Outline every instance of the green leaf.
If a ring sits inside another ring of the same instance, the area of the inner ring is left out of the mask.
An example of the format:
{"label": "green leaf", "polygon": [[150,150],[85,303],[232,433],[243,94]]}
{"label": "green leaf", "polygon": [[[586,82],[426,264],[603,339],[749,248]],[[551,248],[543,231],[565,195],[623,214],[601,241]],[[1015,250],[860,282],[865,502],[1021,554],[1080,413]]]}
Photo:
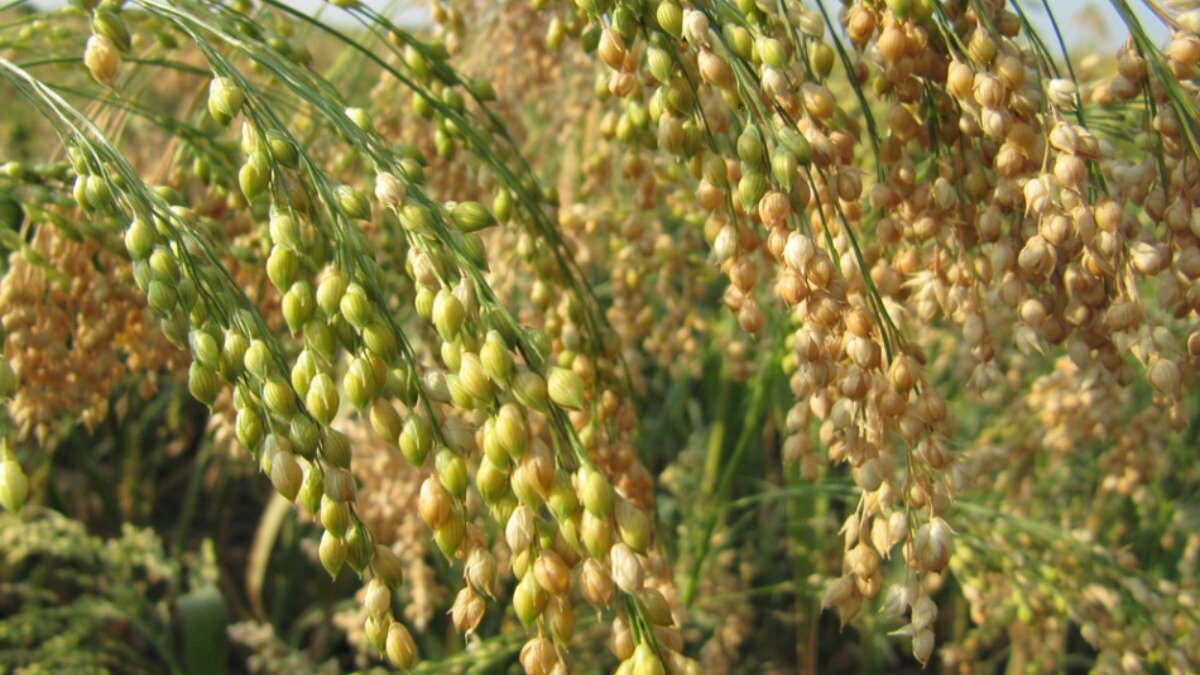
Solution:
{"label": "green leaf", "polygon": [[224,599],[215,585],[208,584],[195,589],[180,597],[178,604],[181,617],[184,640],[184,672],[190,675],[213,675],[227,672],[228,648],[226,629],[229,622],[229,613]]}

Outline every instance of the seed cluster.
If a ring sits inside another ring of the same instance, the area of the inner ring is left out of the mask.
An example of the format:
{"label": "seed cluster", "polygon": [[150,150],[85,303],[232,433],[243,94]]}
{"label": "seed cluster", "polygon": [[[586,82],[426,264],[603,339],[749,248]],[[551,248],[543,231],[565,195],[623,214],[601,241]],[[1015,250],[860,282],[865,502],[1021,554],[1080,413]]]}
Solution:
{"label": "seed cluster", "polygon": [[[724,339],[722,373],[740,383],[781,370],[791,394],[773,425],[782,472],[808,482],[843,475],[853,482],[851,509],[836,513],[841,569],[824,583],[820,602],[847,623],[876,602],[922,665],[931,659],[946,573],[955,574],[980,625],[1014,611],[1029,631],[1055,635],[1073,602],[1086,640],[1127,667],[1145,658],[1185,665],[1200,656],[1163,638],[1193,626],[1177,588],[1122,575],[1128,560],[1101,566],[1107,585],[1061,585],[1022,568],[1097,555],[1088,542],[1056,540],[1022,523],[1048,514],[1012,511],[994,539],[954,499],[980,486],[1023,500],[1035,489],[1007,469],[1105,441],[1097,499],[1116,494],[1152,514],[1148,486],[1168,472],[1162,426],[1183,430],[1200,346],[1200,217],[1198,213],[1200,10],[1165,12],[1174,31],[1162,50],[1136,28],[1108,71],[1052,54],[1019,7],[999,0],[847,0],[836,17],[824,4],[597,0],[434,3],[432,35],[420,38],[353,0],[335,1],[379,38],[376,52],[350,41],[349,53],[379,72],[363,92],[326,80],[294,31],[308,20],[285,3],[132,0],[63,11],[85,29],[72,46],[96,91],[133,104],[145,64],[175,68],[172,85],[196,94],[196,110],[161,123],[171,136],[169,185],[153,185],[118,147],[121,117],[104,124],[8,59],[0,71],[65,138],[69,160],[49,167],[6,166],[2,173],[32,208],[0,287],[5,346],[0,375],[0,502],[17,511],[30,488],[9,440],[42,435],[64,413],[90,425],[106,417],[115,383],[137,372],[149,397],[157,377],[186,368],[189,393],[216,412],[279,494],[300,506],[322,531],[314,555],[333,578],[348,569],[363,580],[357,607],[337,619],[351,637],[408,670],[440,594],[429,557],[439,554],[461,580],[448,594],[453,628],[470,638],[499,603],[528,633],[518,657],[527,674],[563,674],[583,602],[603,617],[621,674],[721,672],[748,636],[748,603],[720,619],[704,646],[705,666],[686,656],[683,620],[696,588],[679,592],[658,526],[655,477],[638,456],[638,402],[659,374],[699,379],[704,342]],[[1038,434],[1016,440],[951,405],[947,371],[991,406],[1000,391],[1020,394],[1003,412],[1004,425],[1034,420]],[[1182,624],[1140,633],[1104,616],[1127,595],[1142,607],[1163,606]],[[1032,548],[999,572],[973,557],[1019,538]],[[721,553],[701,589],[738,588],[736,555]],[[945,652],[946,664],[966,668],[989,637],[981,633]],[[242,640],[274,651],[274,636],[244,627]],[[1151,393],[1134,416],[1131,390],[1143,381]],[[980,431],[977,447],[961,447],[963,424]],[[1200,543],[1175,525],[1192,561]],[[537,146],[562,146],[550,159],[529,156]],[[688,487],[659,479],[684,504]],[[190,62],[164,59],[183,42]]]}
{"label": "seed cluster", "polygon": [[[1132,353],[1172,426],[1187,425],[1182,397],[1193,372],[1193,327],[1173,321],[1192,312],[1196,114],[1195,68],[1200,44],[1185,20],[1161,53],[1136,32],[1118,56],[1116,76],[1082,91],[1069,64],[1063,65],[1039,41],[1023,42],[1023,16],[1003,3],[851,2],[834,18],[822,10],[744,2],[712,8],[666,0],[657,3],[579,2],[578,11],[546,8],[575,29],[605,68],[596,94],[609,100],[608,137],[630,147],[625,165],[637,164],[638,147],[651,147],[688,168],[714,262],[729,280],[724,299],[744,330],[759,334],[767,325],[759,279],[773,275],[773,294],[793,315],[791,383],[799,402],[788,414],[784,455],[811,481],[826,463],[849,463],[863,498],[844,524],[844,574],[829,585],[823,599],[847,620],[882,589],[881,561],[899,544],[913,576],[886,594],[895,614],[908,612],[913,654],[923,663],[931,655],[937,607],[930,598],[954,550],[946,511],[979,464],[961,465],[951,443],[959,424],[925,374],[928,356],[906,330],[908,322],[953,321],[976,364],[970,381],[980,389],[1002,382],[1007,344],[1027,353],[1063,346],[1076,367],[1101,380],[1127,386],[1136,375],[1125,355]],[[1090,119],[1108,119],[1130,102],[1143,103],[1143,144],[1155,150],[1136,163],[1092,131]],[[851,77],[848,86],[829,77],[839,59]],[[1158,311],[1149,311],[1143,294],[1153,279]],[[846,112],[858,102],[861,118]]]}

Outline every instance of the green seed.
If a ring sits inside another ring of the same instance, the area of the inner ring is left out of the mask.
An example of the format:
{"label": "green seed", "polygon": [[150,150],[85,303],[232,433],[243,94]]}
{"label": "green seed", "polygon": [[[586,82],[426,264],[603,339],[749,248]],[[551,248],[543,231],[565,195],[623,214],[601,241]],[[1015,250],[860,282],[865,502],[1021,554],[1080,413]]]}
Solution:
{"label": "green seed", "polygon": [[474,232],[494,225],[496,221],[492,214],[480,203],[472,201],[457,203],[451,210],[451,217],[458,228],[466,232]]}
{"label": "green seed", "polygon": [[207,406],[211,407],[215,401],[216,397],[220,390],[220,380],[214,369],[194,360],[189,369],[188,383],[189,391],[192,396]]}
{"label": "green seed", "polygon": [[222,126],[227,126],[240,111],[245,101],[245,95],[234,80],[223,77],[218,77],[213,79],[210,85],[208,101],[208,109],[213,118]]}
{"label": "green seed", "polygon": [[579,410],[583,408],[585,390],[585,386],[581,377],[573,371],[557,367],[551,369],[547,381],[547,387],[550,400],[559,405],[567,408]]}
{"label": "green seed", "polygon": [[331,578],[335,579],[347,560],[347,546],[344,540],[332,534],[327,530],[322,536],[318,550],[320,562]]}
{"label": "green seed", "polygon": [[[0,459],[0,503],[11,513],[17,513],[27,500],[29,492],[29,482],[21,466],[14,458]],[[5,454],[8,448],[4,448]]]}

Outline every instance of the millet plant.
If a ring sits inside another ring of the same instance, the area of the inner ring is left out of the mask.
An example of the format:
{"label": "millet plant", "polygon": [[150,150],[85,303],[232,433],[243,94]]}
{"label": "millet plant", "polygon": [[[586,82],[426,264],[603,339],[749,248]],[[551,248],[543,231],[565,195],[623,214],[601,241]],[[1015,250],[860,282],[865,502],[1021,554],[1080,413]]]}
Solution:
{"label": "millet plant", "polygon": [[0,248],[0,504],[0,664],[15,671],[218,672],[327,672],[384,666],[427,672],[682,674],[752,672],[1191,672],[1200,667],[1200,504],[1194,376],[1200,361],[1200,2],[1143,0],[1168,39],[1143,25],[1130,0],[1108,0],[1128,38],[1110,55],[1062,23],[1048,0],[436,0],[414,27],[357,0],[334,0],[314,14],[283,0],[78,0],[53,11],[0,0]]}

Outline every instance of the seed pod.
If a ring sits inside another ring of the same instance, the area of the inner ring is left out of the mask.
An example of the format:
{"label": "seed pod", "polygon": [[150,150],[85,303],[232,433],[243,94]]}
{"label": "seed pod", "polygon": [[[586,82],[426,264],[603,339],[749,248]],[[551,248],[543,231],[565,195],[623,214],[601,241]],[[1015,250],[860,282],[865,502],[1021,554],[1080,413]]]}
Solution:
{"label": "seed pod", "polygon": [[130,224],[125,235],[125,245],[132,259],[136,261],[148,258],[151,253],[158,238],[157,234],[153,227],[143,219],[135,218]]}
{"label": "seed pod", "polygon": [[159,247],[150,255],[149,264],[153,279],[157,281],[168,282],[177,282],[181,276],[178,263],[175,257],[169,250],[164,247]]}
{"label": "seed pod", "polygon": [[701,11],[689,8],[684,10],[683,15],[682,37],[689,43],[693,45],[706,46],[708,45],[710,26],[706,15]]}
{"label": "seed pod", "polygon": [[390,614],[391,608],[391,593],[387,585],[382,582],[378,579],[372,579],[368,584],[364,595],[363,604],[364,608],[370,617],[380,617],[386,614]]}
{"label": "seed pod", "polygon": [[589,554],[597,559],[608,557],[612,545],[613,531],[611,520],[607,517],[596,517],[590,512],[585,510],[582,515],[580,526],[583,543]]}
{"label": "seed pod", "polygon": [[577,474],[579,489],[580,500],[587,511],[597,518],[606,518],[611,513],[613,506],[614,494],[610,483],[601,471],[593,468],[582,467]]}
{"label": "seed pod", "polygon": [[580,576],[580,589],[583,596],[589,603],[598,610],[608,606],[611,601],[615,587],[611,577],[605,567],[595,559],[589,558],[584,562]]}
{"label": "seed pod", "polygon": [[103,176],[94,174],[87,177],[84,183],[84,199],[91,210],[102,212],[108,211],[113,203],[113,196],[108,180]]}
{"label": "seed pod", "polygon": [[412,414],[407,419],[399,436],[399,446],[403,454],[413,466],[418,467],[422,465],[432,446],[432,435],[427,421],[420,414]]}
{"label": "seed pod", "polygon": [[486,402],[492,398],[493,393],[492,384],[485,372],[479,357],[471,352],[464,352],[461,357],[461,362],[458,371],[458,380],[468,394],[477,400]]}
{"label": "seed pod", "polygon": [[388,631],[394,620],[390,613],[379,616],[369,616],[364,620],[363,631],[368,643],[378,651],[384,652],[385,648]]}
{"label": "seed pod", "polygon": [[4,441],[0,441],[0,503],[11,513],[17,513],[27,500],[29,491],[29,481],[19,463],[13,459],[4,445]]}
{"label": "seed pod", "polygon": [[528,506],[522,505],[516,508],[508,519],[505,529],[505,537],[509,547],[515,554],[527,549],[532,545],[536,531],[535,517],[533,512]]}
{"label": "seed pod", "polygon": [[649,544],[650,528],[649,520],[645,513],[624,499],[620,499],[615,503],[614,517],[619,535],[624,543],[638,553],[646,553]]}
{"label": "seed pod", "polygon": [[263,151],[255,151],[248,158],[239,171],[239,186],[248,203],[253,202],[255,198],[262,194],[270,183],[271,177],[271,171],[269,160]]}
{"label": "seed pod", "polygon": [[265,434],[263,423],[257,412],[249,408],[239,410],[236,417],[235,426],[237,439],[245,448],[253,453],[262,441]]}
{"label": "seed pod", "polygon": [[342,315],[350,325],[361,331],[374,321],[376,317],[376,311],[374,306],[366,295],[366,291],[356,284],[351,284],[341,297],[339,307]]}
{"label": "seed pod", "polygon": [[232,120],[240,111],[245,101],[244,93],[235,81],[229,78],[218,77],[211,80],[208,99],[208,109],[213,118],[222,126],[228,126]]}
{"label": "seed pod", "polygon": [[322,280],[318,286],[316,299],[318,305],[326,315],[331,317],[339,311],[341,302],[348,289],[349,282],[345,275],[335,269]]}
{"label": "seed pod", "polygon": [[[775,183],[782,185],[794,185],[793,179],[796,178],[796,169],[799,164],[796,159],[796,155],[794,155],[786,148],[776,148],[774,153],[770,158],[770,175],[775,179]],[[793,191],[792,199],[797,199]],[[803,197],[798,201],[804,202]]]}
{"label": "seed pod", "polygon": [[337,346],[336,337],[333,330],[322,318],[311,318],[303,327],[305,349],[311,351],[326,361],[333,361]]}
{"label": "seed pod", "polygon": [[311,284],[304,280],[294,282],[282,299],[282,312],[290,331],[294,334],[313,316],[315,305]]}
{"label": "seed pod", "polygon": [[571,483],[569,474],[560,469],[555,474],[553,484],[547,496],[547,503],[551,511],[559,521],[567,520],[578,513],[580,506],[578,497]]}
{"label": "seed pod", "polygon": [[428,527],[435,530],[446,522],[449,518],[453,509],[453,503],[450,495],[437,477],[431,475],[423,481],[419,495],[418,510],[423,520]]}
{"label": "seed pod", "polygon": [[238,378],[245,367],[244,362],[250,344],[243,335],[234,331],[226,331],[220,351],[219,361],[216,365],[225,379],[231,382]]}
{"label": "seed pod", "polygon": [[797,162],[802,165],[807,166],[811,163],[811,148],[806,138],[798,130],[788,127],[784,127],[779,129],[776,135],[777,141],[794,156]]}
{"label": "seed pod", "polygon": [[290,417],[296,408],[295,394],[291,386],[280,377],[274,376],[268,379],[263,388],[263,398],[268,410],[283,417]]}
{"label": "seed pod", "polygon": [[931,626],[937,615],[938,611],[937,607],[933,600],[927,596],[921,596],[912,604],[912,626],[913,630],[919,631]]}
{"label": "seed pod", "polygon": [[299,161],[299,152],[294,142],[282,133],[273,129],[266,132],[266,142],[271,158],[288,168],[296,168]]}
{"label": "seed pod", "polygon": [[466,465],[462,458],[447,448],[442,448],[435,457],[435,465],[439,480],[446,489],[456,500],[461,501],[466,498],[466,490],[469,482]]}
{"label": "seed pod", "polygon": [[767,180],[765,174],[757,170],[752,170],[745,173],[739,181],[737,189],[740,202],[743,208],[747,211],[753,210],[767,189]]}
{"label": "seed pod", "polygon": [[416,647],[411,635],[406,627],[398,621],[393,621],[388,628],[387,633],[385,650],[388,658],[396,667],[405,670],[409,670],[416,661]]}
{"label": "seed pod", "polygon": [[272,454],[269,475],[270,479],[276,490],[289,501],[295,500],[299,491],[303,477],[301,468],[298,461],[293,453],[281,450]]}
{"label": "seed pod", "polygon": [[451,218],[459,229],[465,232],[474,232],[494,225],[496,221],[492,214],[480,203],[473,201],[456,203],[450,210]]}
{"label": "seed pod", "polygon": [[547,411],[548,398],[547,385],[540,375],[531,371],[522,369],[518,373],[513,384],[513,394],[521,405],[539,412]]}
{"label": "seed pod", "polygon": [[291,371],[291,384],[296,393],[302,398],[307,396],[311,385],[312,379],[320,372],[320,368],[315,359],[308,351],[302,351],[298,357]]}
{"label": "seed pod", "polygon": [[612,575],[616,585],[628,594],[635,594],[642,589],[644,580],[644,572],[642,564],[636,553],[623,543],[614,544],[609,553],[611,567],[613,571]]}
{"label": "seed pod", "polygon": [[454,559],[465,537],[466,531],[466,526],[462,516],[456,511],[451,511],[450,515],[434,533],[434,539],[439,549],[447,559]]}
{"label": "seed pod", "polygon": [[684,26],[684,13],[680,5],[673,0],[663,0],[658,6],[656,10],[655,17],[660,27],[668,34],[677,40],[682,38]]}
{"label": "seed pod", "polygon": [[351,515],[347,504],[328,498],[326,494],[319,504],[319,517],[321,525],[331,534],[336,537],[345,537],[351,523]]}
{"label": "seed pod", "polygon": [[335,196],[340,210],[349,218],[357,220],[369,220],[371,216],[370,203],[362,192],[346,185],[336,187]]}
{"label": "seed pod", "polygon": [[319,514],[319,510],[324,496],[324,474],[317,465],[311,465],[304,473],[304,478],[299,492],[298,499],[306,511],[315,517]]}
{"label": "seed pod", "polygon": [[913,635],[912,642],[912,649],[914,657],[924,666],[928,661],[931,656],[934,645],[934,634],[931,629],[926,628],[917,632]]}
{"label": "seed pod", "polygon": [[410,202],[401,207],[399,214],[400,223],[405,230],[417,234],[432,235],[434,228],[434,218],[428,209],[415,203]]}
{"label": "seed pod", "polygon": [[472,266],[481,271],[489,271],[486,249],[482,240],[477,234],[453,230],[451,236],[455,242],[456,248],[460,249],[463,255]]}
{"label": "seed pod", "polygon": [[528,627],[535,621],[544,608],[547,600],[545,591],[537,582],[533,574],[526,574],[517,585],[513,592],[512,605],[516,614],[522,625]]}
{"label": "seed pod", "polygon": [[322,431],[321,448],[321,457],[332,466],[341,469],[349,469],[352,457],[348,436],[338,430],[327,427]]}
{"label": "seed pod", "polygon": [[784,44],[778,39],[767,37],[760,37],[757,41],[756,45],[760,57],[765,65],[770,68],[779,71],[784,70],[787,66],[787,50]]}
{"label": "seed pod", "polygon": [[570,590],[570,570],[560,557],[551,550],[543,550],[535,561],[533,570],[535,577],[544,590],[555,596],[563,596]]}
{"label": "seed pod", "polygon": [[636,595],[648,621],[657,626],[670,626],[674,623],[670,607],[666,599],[661,592],[652,588],[646,588]]}
{"label": "seed pod", "polygon": [[403,581],[403,563],[391,548],[377,544],[371,566],[377,578],[383,583],[390,587],[398,587]]}
{"label": "seed pod", "polygon": [[491,504],[501,497],[505,495],[509,486],[509,474],[502,468],[485,456],[481,461],[475,477],[476,486],[484,503]]}
{"label": "seed pod", "polygon": [[452,622],[456,630],[468,635],[476,629],[482,619],[486,609],[486,603],[483,598],[468,586],[460,589],[456,595],[455,600],[450,611]]}
{"label": "seed pod", "polygon": [[414,299],[414,308],[418,316],[423,320],[428,322],[432,321],[433,304],[436,296],[434,292],[428,288],[420,288],[417,292]]}
{"label": "seed pod", "polygon": [[582,378],[572,370],[555,367],[551,368],[547,382],[547,386],[549,397],[552,401],[561,406],[572,409],[579,410],[583,408],[585,388]]}
{"label": "seed pod", "polygon": [[747,125],[738,138],[736,147],[738,158],[751,167],[759,166],[763,160],[764,150],[762,138],[756,126],[752,125]]}
{"label": "seed pod", "polygon": [[486,549],[479,547],[471,550],[467,555],[464,570],[464,578],[473,589],[484,596],[493,597],[493,592],[496,582],[497,569],[495,557]]}
{"label": "seed pod", "polygon": [[479,357],[483,369],[487,376],[500,387],[506,387],[511,377],[514,363],[513,356],[503,338],[498,331],[493,329],[489,331],[481,348]]}
{"label": "seed pod", "polygon": [[528,443],[529,434],[524,412],[516,404],[506,403],[501,408],[495,419],[494,431],[498,444],[514,459],[519,459],[524,453]]}
{"label": "seed pod", "polygon": [[523,480],[534,490],[537,502],[539,502],[548,495],[553,486],[556,472],[554,458],[544,443],[539,439],[535,439],[530,447],[520,459],[518,471],[522,476]]}
{"label": "seed pod", "polygon": [[380,172],[375,178],[375,196],[382,205],[390,208],[397,209],[403,204],[406,194],[406,189],[403,183],[392,174],[385,172]]}
{"label": "seed pod", "polygon": [[438,334],[445,340],[453,340],[459,333],[465,319],[465,310],[462,303],[453,293],[443,288],[438,292],[433,304],[432,319]]}
{"label": "seed pod", "polygon": [[597,50],[597,54],[606,65],[614,70],[619,70],[624,62],[626,51],[624,40],[612,27],[602,30]]}
{"label": "seed pod", "polygon": [[269,235],[272,242],[276,245],[295,251],[302,249],[302,240],[301,231],[295,219],[286,213],[277,211],[272,213],[269,222]]}
{"label": "seed pod", "polygon": [[723,58],[706,49],[702,49],[698,55],[698,68],[700,76],[708,83],[719,88],[732,91],[735,86],[735,79],[733,73],[728,64]]}
{"label": "seed pod", "polygon": [[525,675],[565,675],[566,671],[560,660],[553,644],[550,639],[540,636],[530,639],[522,648],[519,655],[519,660]]}
{"label": "seed pod", "polygon": [[551,350],[551,338],[545,331],[532,328],[527,328],[524,332],[525,337],[528,341],[534,352],[534,359],[533,363],[543,363],[548,360]]}
{"label": "seed pod", "polygon": [[949,560],[952,550],[951,532],[949,526],[940,518],[934,517],[931,521],[920,526],[913,538],[913,553],[915,565],[919,571],[928,572],[939,572],[944,569]]}
{"label": "seed pod", "polygon": [[450,401],[455,407],[466,410],[473,410],[478,407],[476,401],[467,391],[460,382],[457,374],[447,374],[445,378],[448,392],[450,396]]}
{"label": "seed pod", "polygon": [[175,309],[176,301],[180,298],[175,293],[175,289],[170,287],[169,283],[161,281],[150,281],[150,288],[146,288],[146,304],[150,305],[150,309],[154,310],[164,316],[168,316]]}
{"label": "seed pod", "polygon": [[326,472],[325,487],[325,494],[333,501],[344,504],[350,502],[355,498],[356,488],[354,477],[347,469],[328,467]]}
{"label": "seed pod", "polygon": [[376,394],[376,379],[371,363],[363,358],[355,358],[346,371],[346,375],[342,375],[342,387],[350,404],[359,410],[364,410],[373,399]]}
{"label": "seed pod", "polygon": [[83,60],[85,66],[94,79],[103,84],[112,84],[114,80],[121,61],[120,52],[112,41],[107,36],[95,34],[88,38],[86,45]]}
{"label": "seed pod", "polygon": [[347,548],[344,540],[332,534],[327,530],[321,537],[318,552],[321,563],[331,578],[336,578],[346,561],[347,557]]}
{"label": "seed pod", "polygon": [[809,58],[812,63],[814,68],[820,79],[825,80],[832,71],[835,60],[835,55],[834,51],[827,43],[814,41],[809,45]]}
{"label": "seed pod", "polygon": [[630,675],[665,675],[665,670],[661,660],[648,643],[640,643],[631,661],[635,664]]}
{"label": "seed pod", "polygon": [[305,403],[308,410],[319,423],[326,425],[330,424],[337,413],[340,401],[336,385],[331,377],[323,372],[316,375],[312,380],[305,398]]}
{"label": "seed pod", "polygon": [[510,480],[510,486],[513,493],[521,503],[535,509],[541,506],[542,496],[540,492],[530,479],[528,473],[520,467],[511,473]]}
{"label": "seed pod", "polygon": [[1046,89],[1047,95],[1051,102],[1057,107],[1067,112],[1074,111],[1078,104],[1078,92],[1073,82],[1063,79],[1051,79],[1046,82]]}
{"label": "seed pod", "polygon": [[647,59],[647,71],[660,83],[665,84],[670,80],[674,67],[674,62],[667,51],[657,46],[652,46],[647,49],[646,57]]}
{"label": "seed pod", "polygon": [[376,398],[372,404],[370,414],[370,421],[375,433],[387,443],[394,446],[402,430],[402,421],[392,402],[384,398]]}
{"label": "seed pod", "polygon": [[1147,376],[1149,383],[1158,393],[1171,399],[1178,399],[1181,394],[1181,377],[1179,369],[1175,362],[1169,359],[1155,356],[1151,361]]}
{"label": "seed pod", "polygon": [[213,336],[210,333],[197,329],[190,332],[188,338],[189,347],[195,361],[214,369],[219,368],[221,364],[221,350]]}
{"label": "seed pod", "polygon": [[320,431],[315,421],[307,415],[301,414],[294,414],[289,421],[288,437],[292,444],[295,453],[307,459],[315,459],[316,449],[320,439]]}
{"label": "seed pod", "polygon": [[354,526],[349,530],[345,538],[347,550],[346,561],[356,573],[361,574],[371,562],[374,554],[374,546],[369,531],[361,522],[355,522]]}
{"label": "seed pod", "polygon": [[[213,369],[197,361],[193,361],[189,368],[188,379],[188,388],[192,396],[202,403],[211,408],[220,390],[220,379]],[[0,399],[5,398],[0,394]]]}

